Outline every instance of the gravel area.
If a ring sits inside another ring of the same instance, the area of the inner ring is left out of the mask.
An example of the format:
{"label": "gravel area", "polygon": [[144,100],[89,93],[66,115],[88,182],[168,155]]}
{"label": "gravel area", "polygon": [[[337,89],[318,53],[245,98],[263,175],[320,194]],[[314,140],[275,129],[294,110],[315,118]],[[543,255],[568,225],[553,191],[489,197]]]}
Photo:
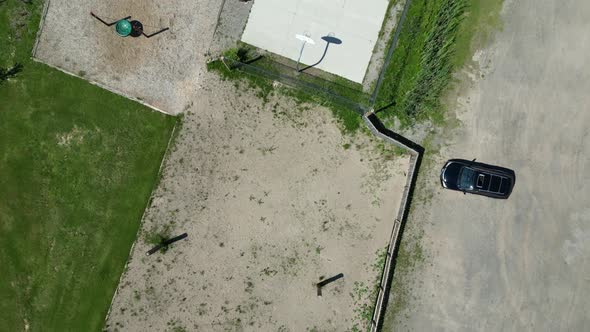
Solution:
{"label": "gravel area", "polygon": [[[51,0],[35,56],[39,60],[68,72],[100,84],[119,93],[142,101],[170,114],[177,114],[183,111],[190,102],[199,86],[204,69],[205,54],[210,45],[217,17],[210,14],[219,12],[220,2],[211,0],[190,1],[186,0],[174,1],[168,0],[152,2],[81,0],[77,1]],[[89,15],[91,11],[107,21],[113,21],[130,15],[143,23],[146,33],[153,32],[168,26],[170,30],[151,38],[139,37],[121,37],[116,34],[113,27],[108,27]]]}

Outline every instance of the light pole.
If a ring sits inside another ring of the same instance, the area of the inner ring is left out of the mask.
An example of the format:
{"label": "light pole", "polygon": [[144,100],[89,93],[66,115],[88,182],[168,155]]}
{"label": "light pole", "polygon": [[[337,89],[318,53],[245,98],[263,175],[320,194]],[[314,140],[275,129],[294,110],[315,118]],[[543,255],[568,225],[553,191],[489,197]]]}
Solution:
{"label": "light pole", "polygon": [[299,72],[299,66],[303,51],[306,44],[307,43],[311,43],[309,44],[313,45],[315,44],[314,40],[309,37],[309,34],[306,33],[305,35],[296,34],[295,36],[298,40],[303,41],[298,58],[296,67]]}

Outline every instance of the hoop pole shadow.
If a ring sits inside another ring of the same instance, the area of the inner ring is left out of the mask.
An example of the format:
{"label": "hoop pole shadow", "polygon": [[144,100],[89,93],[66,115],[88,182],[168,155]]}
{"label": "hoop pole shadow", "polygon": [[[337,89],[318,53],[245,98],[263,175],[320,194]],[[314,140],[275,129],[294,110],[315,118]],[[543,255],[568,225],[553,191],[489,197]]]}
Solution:
{"label": "hoop pole shadow", "polygon": [[322,62],[322,61],[326,55],[327,51],[331,43],[338,45],[342,43],[343,42],[339,39],[330,35],[321,37],[325,42],[326,40],[326,46],[322,55],[320,59],[315,63],[311,65],[309,65],[301,69],[298,69],[298,72],[302,72],[317,65]]}
{"label": "hoop pole shadow", "polygon": [[322,56],[317,62],[311,65],[309,65],[297,71],[302,72],[319,64],[324,58],[327,52],[328,48],[330,44],[331,43],[327,43]]}

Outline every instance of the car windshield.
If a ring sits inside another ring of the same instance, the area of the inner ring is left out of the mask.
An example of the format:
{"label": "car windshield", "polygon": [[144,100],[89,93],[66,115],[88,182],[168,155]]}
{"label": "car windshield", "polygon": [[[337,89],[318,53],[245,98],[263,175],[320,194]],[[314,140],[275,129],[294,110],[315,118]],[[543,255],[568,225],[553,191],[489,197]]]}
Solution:
{"label": "car windshield", "polygon": [[474,178],[476,174],[474,170],[470,168],[466,167],[464,167],[461,171],[459,179],[458,184],[459,189],[468,190],[473,190]]}

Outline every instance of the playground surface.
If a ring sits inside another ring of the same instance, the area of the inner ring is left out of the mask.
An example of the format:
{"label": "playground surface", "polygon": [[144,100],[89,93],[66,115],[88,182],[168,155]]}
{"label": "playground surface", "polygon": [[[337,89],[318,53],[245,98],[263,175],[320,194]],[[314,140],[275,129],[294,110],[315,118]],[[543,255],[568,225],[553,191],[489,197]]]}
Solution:
{"label": "playground surface", "polygon": [[[251,92],[244,93],[231,82],[224,82],[212,73],[205,79],[207,86],[184,116],[182,129],[164,166],[163,177],[146,212],[141,231],[120,284],[107,323],[108,331],[162,331],[166,330],[207,331],[332,331],[363,330],[371,315],[375,297],[372,292],[381,274],[382,253],[388,242],[406,181],[409,156],[394,154],[385,155],[377,146],[381,141],[368,135],[344,136],[327,109],[315,106],[299,106],[285,97],[274,96],[265,104]],[[174,236],[187,232],[188,238],[175,243],[164,253],[144,254],[154,245],[148,241],[156,234]],[[343,272],[344,277],[324,287],[322,297],[317,296],[315,283]]]}
{"label": "playground surface", "polygon": [[340,39],[342,43],[338,45],[331,43],[324,58],[316,67],[323,70],[343,77],[354,82],[362,83],[383,23],[389,2],[385,0],[364,1],[360,0],[331,0],[317,1],[301,0],[291,1],[255,0],[241,41],[297,61],[303,42],[297,39],[296,35],[307,35],[313,40],[315,44],[307,43],[301,57],[301,62],[307,65],[313,64],[320,60],[326,48],[326,42],[320,38],[328,35]]}
{"label": "playground surface", "polygon": [[[190,97],[198,87],[206,52],[215,24],[216,16],[209,13],[218,11],[219,4],[213,1],[164,0],[155,2],[148,1],[82,0],[78,1],[52,0],[48,2],[46,15],[34,55],[36,59],[82,78],[171,114],[179,114],[190,101]],[[112,22],[128,16],[143,23],[146,35],[167,27],[170,29],[151,38],[141,37],[120,37],[115,31],[115,26],[108,27],[92,16],[91,11],[104,20]]]}

